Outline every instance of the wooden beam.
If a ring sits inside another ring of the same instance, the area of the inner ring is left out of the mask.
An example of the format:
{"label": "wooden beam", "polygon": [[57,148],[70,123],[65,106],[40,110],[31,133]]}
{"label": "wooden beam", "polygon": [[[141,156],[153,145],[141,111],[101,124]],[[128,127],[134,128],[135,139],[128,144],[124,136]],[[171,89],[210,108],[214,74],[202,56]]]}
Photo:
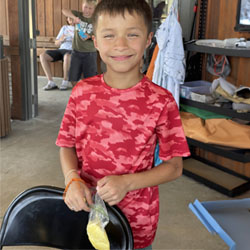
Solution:
{"label": "wooden beam", "polygon": [[[19,33],[18,10],[18,0],[7,0],[8,2],[8,12],[7,10],[9,20],[10,20],[11,25],[9,25],[9,45],[11,64],[12,86],[12,94],[13,100],[11,110],[11,117],[14,119],[23,119],[22,101],[21,76],[21,68],[20,66],[21,64],[19,52]],[[15,51],[15,55],[12,54],[12,51]]]}

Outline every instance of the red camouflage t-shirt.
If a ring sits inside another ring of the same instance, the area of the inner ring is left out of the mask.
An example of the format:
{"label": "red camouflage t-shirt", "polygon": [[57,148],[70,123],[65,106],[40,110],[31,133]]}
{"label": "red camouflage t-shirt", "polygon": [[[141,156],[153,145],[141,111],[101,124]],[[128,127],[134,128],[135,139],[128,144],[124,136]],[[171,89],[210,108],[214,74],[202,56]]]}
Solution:
{"label": "red camouflage t-shirt", "polygon": [[[80,176],[91,186],[96,186],[96,182],[103,177],[109,175],[117,175],[145,171],[152,168],[153,164],[155,146],[158,139],[160,148],[159,157],[163,160],[167,160],[177,156],[189,156],[189,151],[181,123],[178,108],[170,92],[163,88],[151,82],[146,76],[133,87],[126,89],[113,89],[105,83],[102,75],[98,75],[79,82],[72,92],[63,118],[56,144],[61,147],[75,147],[78,159]],[[144,248],[153,243],[157,227],[159,215],[159,200],[158,185],[129,192],[118,205],[129,221],[133,232],[134,242],[134,248]]]}

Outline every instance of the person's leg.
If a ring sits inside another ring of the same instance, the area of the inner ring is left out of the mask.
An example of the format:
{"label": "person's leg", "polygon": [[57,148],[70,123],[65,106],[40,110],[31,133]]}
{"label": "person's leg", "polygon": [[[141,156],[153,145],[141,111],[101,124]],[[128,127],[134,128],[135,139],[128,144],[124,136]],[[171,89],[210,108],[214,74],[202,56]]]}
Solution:
{"label": "person's leg", "polygon": [[63,60],[63,80],[61,85],[60,90],[67,90],[69,86],[68,85],[68,76],[70,63],[71,57],[71,53],[66,52],[64,55]]}
{"label": "person's leg", "polygon": [[68,81],[68,74],[70,65],[71,55],[72,54],[67,53],[64,55],[63,64],[63,79],[66,81]]}
{"label": "person's leg", "polygon": [[98,74],[97,71],[97,53],[95,52],[87,52],[89,53],[85,53],[85,57],[82,63],[82,70],[84,78],[86,78],[94,76]]}
{"label": "person's leg", "polygon": [[53,60],[53,58],[49,55],[48,55],[46,52],[46,51],[41,54],[40,55],[40,62],[44,71],[45,74],[48,80],[49,81],[53,81],[52,75],[50,67],[50,62],[54,61]]}
{"label": "person's leg", "polygon": [[71,83],[73,87],[74,87],[81,77],[82,71],[82,62],[83,64],[81,53],[82,52],[72,51],[70,64],[69,73],[69,80]]}
{"label": "person's leg", "polygon": [[48,79],[48,81],[47,85],[43,87],[44,90],[48,90],[57,89],[57,85],[55,84],[53,80],[51,71],[50,67],[50,63],[53,62],[60,60],[62,60],[62,56],[61,55],[60,50],[46,50],[45,52],[40,55],[40,58],[41,64]]}

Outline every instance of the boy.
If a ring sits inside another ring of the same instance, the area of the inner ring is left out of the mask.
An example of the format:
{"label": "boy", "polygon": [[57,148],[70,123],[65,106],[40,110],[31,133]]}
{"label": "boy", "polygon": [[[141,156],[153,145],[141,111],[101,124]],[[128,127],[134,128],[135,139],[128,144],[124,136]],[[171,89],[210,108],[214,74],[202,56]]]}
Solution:
{"label": "boy", "polygon": [[[66,185],[65,202],[69,208],[75,211],[85,210],[89,211],[88,205],[92,205],[90,187],[95,187],[101,198],[110,205],[118,205],[129,220],[133,232],[134,242],[134,248],[139,249],[145,248],[150,249],[155,236],[159,214],[159,200],[158,185],[175,179],[182,174],[182,156],[189,156],[189,151],[181,124],[177,106],[170,92],[153,83],[145,76],[140,73],[140,64],[145,49],[150,45],[152,36],[151,30],[152,20],[151,9],[145,0],[102,0],[97,6],[93,16],[94,34],[94,43],[108,69],[104,74],[80,81],[73,90],[66,109],[56,144],[61,147],[60,152],[61,163]],[[157,139],[159,141],[160,151],[160,157],[164,162],[153,168],[154,151]]]}
{"label": "boy", "polygon": [[81,80],[82,73],[84,78],[93,76],[97,74],[97,57],[96,50],[93,43],[92,37],[93,31],[92,18],[91,18],[98,0],[82,0],[82,12],[71,10],[63,9],[62,12],[65,16],[72,18],[76,24],[75,27],[75,33],[72,46],[73,50],[71,58],[71,62],[69,72],[69,81],[72,83],[73,87],[80,78]]}

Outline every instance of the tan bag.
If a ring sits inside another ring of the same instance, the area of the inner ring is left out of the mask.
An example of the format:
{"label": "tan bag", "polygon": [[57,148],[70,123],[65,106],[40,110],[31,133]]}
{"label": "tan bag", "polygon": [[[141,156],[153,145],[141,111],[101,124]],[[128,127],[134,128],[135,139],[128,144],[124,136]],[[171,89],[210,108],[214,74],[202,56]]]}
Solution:
{"label": "tan bag", "polygon": [[204,120],[190,113],[186,112],[180,112],[185,135],[190,138],[206,143],[214,144],[231,147],[245,149],[250,149],[250,126],[246,125],[243,125],[228,119],[210,119]]}

